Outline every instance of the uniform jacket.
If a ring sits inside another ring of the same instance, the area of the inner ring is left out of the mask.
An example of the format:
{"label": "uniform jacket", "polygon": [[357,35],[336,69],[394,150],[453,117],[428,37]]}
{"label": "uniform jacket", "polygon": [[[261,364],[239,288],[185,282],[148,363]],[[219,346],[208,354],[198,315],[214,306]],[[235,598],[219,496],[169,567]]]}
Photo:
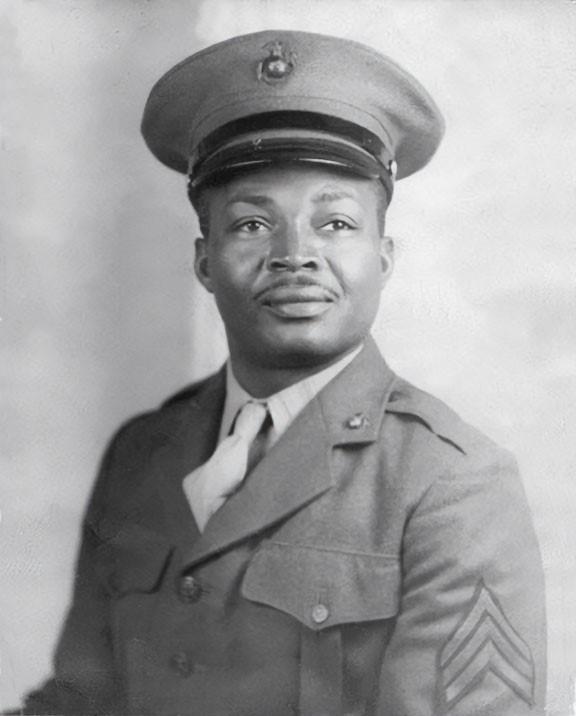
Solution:
{"label": "uniform jacket", "polygon": [[462,421],[441,402],[393,375],[370,340],[361,353],[311,402],[200,534],[181,489],[184,477],[210,457],[216,443],[225,390],[223,371],[168,400],[159,410],[134,419],[119,432],[108,449],[86,516],[73,601],[55,657],[55,677],[27,700],[26,713],[234,716],[529,716],[543,713],[545,644],[541,563],[528,508],[512,457]]}

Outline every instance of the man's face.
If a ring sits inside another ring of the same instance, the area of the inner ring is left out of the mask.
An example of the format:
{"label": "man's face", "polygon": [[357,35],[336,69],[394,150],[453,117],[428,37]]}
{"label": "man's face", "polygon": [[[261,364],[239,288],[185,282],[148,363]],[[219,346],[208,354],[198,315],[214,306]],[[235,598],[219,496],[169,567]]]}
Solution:
{"label": "man's face", "polygon": [[377,311],[381,291],[392,266],[391,245],[383,236],[382,200],[379,186],[373,181],[324,169],[283,165],[234,178],[224,185],[209,189],[206,197],[210,236],[197,240],[196,273],[206,289],[213,293],[225,325],[232,358],[267,368],[299,368],[320,366],[338,358],[357,346],[368,333]]}

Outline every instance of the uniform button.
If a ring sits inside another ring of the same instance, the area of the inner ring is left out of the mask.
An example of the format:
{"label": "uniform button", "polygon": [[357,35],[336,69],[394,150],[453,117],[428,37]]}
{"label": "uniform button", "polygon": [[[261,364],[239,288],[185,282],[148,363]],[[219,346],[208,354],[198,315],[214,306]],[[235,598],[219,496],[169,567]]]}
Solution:
{"label": "uniform button", "polygon": [[201,583],[199,580],[190,575],[185,575],[180,578],[177,589],[180,600],[188,605],[196,602],[201,598],[203,590]]}
{"label": "uniform button", "polygon": [[185,652],[178,652],[173,654],[170,660],[170,666],[173,671],[183,677],[188,677],[193,671],[193,665],[188,656]]}
{"label": "uniform button", "polygon": [[312,617],[313,621],[317,624],[321,624],[327,619],[329,615],[329,611],[327,607],[323,604],[318,604],[313,607],[312,613]]}

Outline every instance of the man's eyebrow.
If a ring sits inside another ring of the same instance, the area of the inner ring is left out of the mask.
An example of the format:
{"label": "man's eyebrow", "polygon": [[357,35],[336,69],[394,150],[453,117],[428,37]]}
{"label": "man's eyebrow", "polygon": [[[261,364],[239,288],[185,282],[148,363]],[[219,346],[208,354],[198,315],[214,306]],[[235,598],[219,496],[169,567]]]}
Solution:
{"label": "man's eyebrow", "polygon": [[313,198],[313,203],[321,203],[334,201],[346,198],[356,199],[355,193],[354,194],[342,189],[328,189],[324,190]]}
{"label": "man's eyebrow", "polygon": [[259,206],[270,204],[272,200],[268,197],[264,195],[244,193],[240,192],[230,196],[226,203],[229,205],[236,203],[246,203],[253,204]]}

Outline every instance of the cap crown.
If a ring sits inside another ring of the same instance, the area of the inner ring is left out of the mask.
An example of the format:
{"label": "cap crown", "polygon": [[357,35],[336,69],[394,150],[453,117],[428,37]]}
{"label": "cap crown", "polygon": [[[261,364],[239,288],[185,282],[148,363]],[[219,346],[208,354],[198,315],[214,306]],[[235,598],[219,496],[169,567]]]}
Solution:
{"label": "cap crown", "polygon": [[239,119],[270,112],[304,112],[342,119],[376,135],[397,163],[397,178],[405,177],[424,166],[436,150],[444,131],[443,119],[433,100],[417,80],[387,57],[367,46],[350,40],[317,34],[282,30],[271,30],[236,37],[209,47],[185,59],[164,75],[153,87],[144,111],[142,130],[146,143],[159,160],[177,171],[186,172],[197,148],[210,134]]}

